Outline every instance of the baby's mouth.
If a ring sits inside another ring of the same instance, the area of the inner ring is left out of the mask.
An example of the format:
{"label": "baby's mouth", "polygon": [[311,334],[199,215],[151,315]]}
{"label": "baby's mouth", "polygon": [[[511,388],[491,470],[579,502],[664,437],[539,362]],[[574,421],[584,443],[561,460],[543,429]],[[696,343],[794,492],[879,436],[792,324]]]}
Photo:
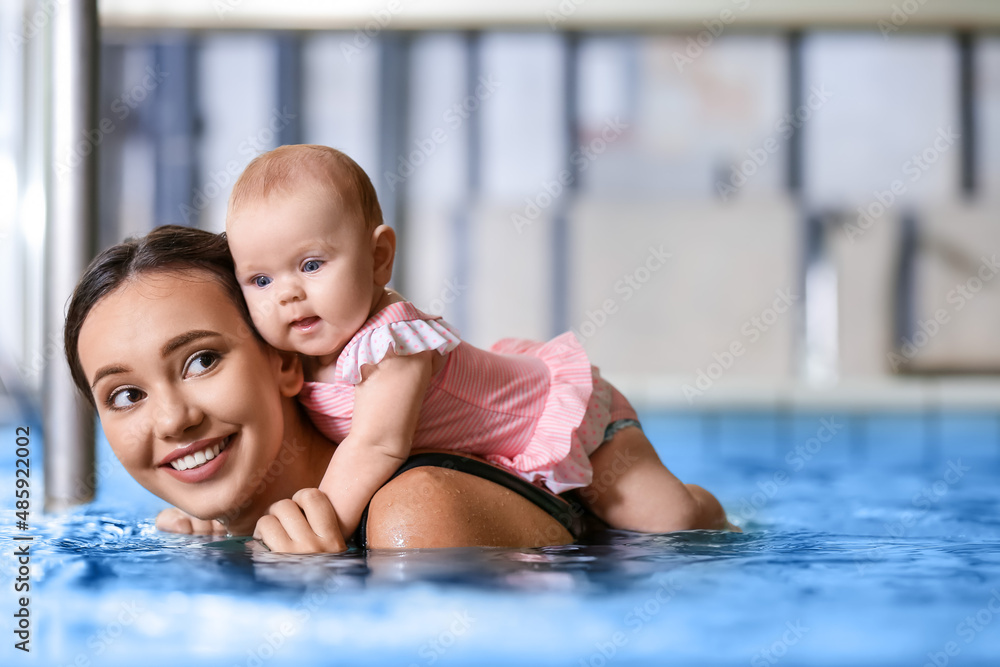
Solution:
{"label": "baby's mouth", "polygon": [[232,438],[232,434],[220,442],[206,448],[171,461],[169,463],[175,470],[182,471],[200,467],[218,456],[228,445]]}
{"label": "baby's mouth", "polygon": [[314,326],[320,319],[318,316],[312,316],[310,317],[302,318],[291,322],[291,327],[303,331],[308,330]]}

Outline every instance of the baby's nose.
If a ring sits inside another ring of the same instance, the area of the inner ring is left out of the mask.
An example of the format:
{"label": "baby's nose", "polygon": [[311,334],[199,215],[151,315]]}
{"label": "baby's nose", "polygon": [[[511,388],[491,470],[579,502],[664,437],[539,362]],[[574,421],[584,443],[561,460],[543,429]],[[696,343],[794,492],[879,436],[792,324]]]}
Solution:
{"label": "baby's nose", "polygon": [[279,301],[283,304],[302,300],[306,296],[297,281],[286,281],[282,286],[278,293]]}

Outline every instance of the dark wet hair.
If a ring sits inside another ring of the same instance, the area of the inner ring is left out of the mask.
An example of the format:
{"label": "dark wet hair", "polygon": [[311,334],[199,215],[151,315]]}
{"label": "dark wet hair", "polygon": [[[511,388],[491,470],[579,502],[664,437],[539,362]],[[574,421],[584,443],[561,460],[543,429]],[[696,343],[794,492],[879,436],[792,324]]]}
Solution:
{"label": "dark wet hair", "polygon": [[236,307],[253,336],[263,342],[252,321],[235,275],[234,264],[224,235],[176,225],[166,225],[155,229],[145,236],[130,238],[101,252],[89,265],[74,291],[68,307],[64,331],[64,345],[66,358],[75,384],[94,406],[94,399],[80,361],[78,348],[80,331],[89,313],[96,304],[127,281],[147,272],[196,269],[208,272],[215,278]]}

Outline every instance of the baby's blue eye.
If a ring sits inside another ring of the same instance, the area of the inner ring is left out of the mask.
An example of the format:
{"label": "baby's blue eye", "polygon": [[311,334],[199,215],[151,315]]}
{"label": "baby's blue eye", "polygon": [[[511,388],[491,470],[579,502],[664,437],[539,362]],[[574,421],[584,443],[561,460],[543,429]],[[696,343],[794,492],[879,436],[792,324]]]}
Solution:
{"label": "baby's blue eye", "polygon": [[268,286],[272,281],[272,279],[266,276],[256,276],[252,281],[255,286],[262,288]]}
{"label": "baby's blue eye", "polygon": [[303,272],[309,273],[317,271],[321,266],[322,262],[318,260],[307,260],[303,265]]}

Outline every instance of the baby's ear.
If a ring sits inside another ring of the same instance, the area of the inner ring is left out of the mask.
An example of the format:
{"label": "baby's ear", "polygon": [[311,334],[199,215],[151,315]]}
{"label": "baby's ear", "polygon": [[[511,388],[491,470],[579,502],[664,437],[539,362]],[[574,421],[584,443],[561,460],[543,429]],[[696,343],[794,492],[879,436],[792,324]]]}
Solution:
{"label": "baby's ear", "polygon": [[381,224],[372,232],[372,243],[374,271],[374,282],[384,288],[391,280],[396,246],[396,238],[394,230],[387,225]]}
{"label": "baby's ear", "polygon": [[284,397],[295,397],[300,391],[304,381],[303,368],[298,353],[272,350],[277,366],[277,375],[279,390]]}

